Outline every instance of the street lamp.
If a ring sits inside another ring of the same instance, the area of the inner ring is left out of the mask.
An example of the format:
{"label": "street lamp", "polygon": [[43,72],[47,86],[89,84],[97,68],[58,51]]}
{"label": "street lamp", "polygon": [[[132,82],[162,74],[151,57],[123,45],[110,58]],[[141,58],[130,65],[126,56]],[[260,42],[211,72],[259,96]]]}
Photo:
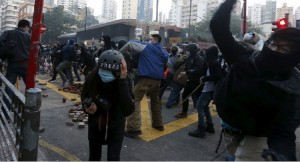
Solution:
{"label": "street lamp", "polygon": [[85,31],[87,27],[87,4],[85,7]]}
{"label": "street lamp", "polygon": [[192,0],[190,0],[190,4],[189,17],[189,26],[188,39],[190,39],[191,29],[190,24],[191,26],[191,16],[192,4]]}
{"label": "street lamp", "polygon": [[156,22],[158,22],[158,6],[159,0],[157,0],[156,5]]}

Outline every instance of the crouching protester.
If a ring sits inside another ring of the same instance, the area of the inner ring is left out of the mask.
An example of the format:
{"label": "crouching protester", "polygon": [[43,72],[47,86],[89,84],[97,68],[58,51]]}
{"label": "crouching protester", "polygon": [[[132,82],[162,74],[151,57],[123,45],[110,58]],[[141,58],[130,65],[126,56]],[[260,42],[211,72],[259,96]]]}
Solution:
{"label": "crouching protester", "polygon": [[231,12],[237,0],[225,0],[216,12],[211,20],[210,27],[215,41],[227,62],[232,65],[231,69],[224,79],[220,81],[215,90],[214,98],[219,116],[227,123],[231,126],[239,130],[243,133],[244,137],[237,150],[235,155],[236,161],[243,160],[251,161],[268,159],[275,160],[287,160],[292,161],[297,160],[296,155],[296,146],[295,142],[296,138],[295,132],[300,123],[300,69],[299,65],[300,61],[300,30],[295,28],[288,27],[277,31],[272,34],[265,43],[261,51],[249,52],[246,47],[235,41],[229,28]]}
{"label": "crouching protester", "polygon": [[84,111],[89,114],[88,125],[89,153],[89,161],[100,161],[101,159],[102,145],[107,145],[107,161],[120,161],[120,154],[125,131],[125,117],[130,115],[134,110],[134,105],[133,96],[128,85],[127,74],[127,66],[122,54],[115,50],[108,50],[103,52],[99,58],[98,65],[89,75],[83,86],[81,97],[83,104]]}

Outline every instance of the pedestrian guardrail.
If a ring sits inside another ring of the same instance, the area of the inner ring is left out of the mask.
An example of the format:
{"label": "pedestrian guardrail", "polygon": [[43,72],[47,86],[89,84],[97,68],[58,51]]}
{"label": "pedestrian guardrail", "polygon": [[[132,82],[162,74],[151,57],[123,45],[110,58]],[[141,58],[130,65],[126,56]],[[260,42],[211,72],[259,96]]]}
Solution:
{"label": "pedestrian guardrail", "polygon": [[0,91],[0,107],[1,105],[0,114],[0,147],[1,145],[0,154],[0,161],[17,161],[19,158],[21,135],[21,127],[22,111],[25,106],[25,96],[13,85],[8,81],[2,73],[0,73],[0,80],[1,84]]}
{"label": "pedestrian guardrail", "polygon": [[0,139],[0,161],[37,161],[38,144],[39,134],[40,117],[41,95],[41,90],[36,88],[32,88],[25,91],[25,97],[15,86],[10,83],[2,73],[0,73]]}

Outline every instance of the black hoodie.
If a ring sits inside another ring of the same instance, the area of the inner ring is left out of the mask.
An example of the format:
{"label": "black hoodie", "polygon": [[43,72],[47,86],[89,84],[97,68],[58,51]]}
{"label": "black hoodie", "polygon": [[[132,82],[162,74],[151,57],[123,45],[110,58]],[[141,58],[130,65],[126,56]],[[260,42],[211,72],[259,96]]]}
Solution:
{"label": "black hoodie", "polygon": [[106,50],[110,50],[112,47],[111,40],[110,36],[106,35],[102,36],[100,36],[100,40],[102,37],[104,40],[104,46],[99,49],[97,56],[98,57]]}
{"label": "black hoodie", "polygon": [[[299,56],[292,54],[286,57],[294,57],[294,59],[284,58],[284,64],[280,61],[282,58],[277,57],[277,53],[264,46],[263,50],[255,54],[249,54],[248,49],[235,41],[229,28],[231,13],[236,0],[226,0],[216,12],[211,21],[210,25],[211,31],[216,43],[223,54],[226,61],[234,66],[227,77],[227,87],[223,86],[222,91],[216,89],[216,96],[223,96],[215,100],[217,109],[224,106],[229,114],[222,117],[224,121],[241,130],[246,126],[249,128],[244,133],[256,136],[261,136],[268,137],[268,143],[269,149],[273,149],[278,153],[283,155],[289,160],[296,160],[295,149],[295,131],[300,122],[300,71],[296,66],[299,61]],[[279,36],[274,35],[278,38],[284,38]],[[294,37],[292,34],[287,37]]]}

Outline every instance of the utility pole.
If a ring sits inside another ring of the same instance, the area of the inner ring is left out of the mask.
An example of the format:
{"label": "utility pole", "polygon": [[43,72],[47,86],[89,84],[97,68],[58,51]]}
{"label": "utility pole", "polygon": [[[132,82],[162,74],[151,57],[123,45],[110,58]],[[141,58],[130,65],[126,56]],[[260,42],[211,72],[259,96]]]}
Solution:
{"label": "utility pole", "polygon": [[86,4],[85,11],[85,31],[87,27],[87,6]]}
{"label": "utility pole", "polygon": [[189,26],[188,39],[190,39],[191,29],[191,16],[192,4],[192,0],[190,0],[190,4],[189,17]]}
{"label": "utility pole", "polygon": [[242,30],[243,37],[246,33],[246,27],[247,15],[246,17],[247,9],[247,2],[246,1],[248,0],[244,0],[243,9],[243,32]]}
{"label": "utility pole", "polygon": [[157,0],[156,5],[156,22],[158,22],[158,6],[159,0]]}

